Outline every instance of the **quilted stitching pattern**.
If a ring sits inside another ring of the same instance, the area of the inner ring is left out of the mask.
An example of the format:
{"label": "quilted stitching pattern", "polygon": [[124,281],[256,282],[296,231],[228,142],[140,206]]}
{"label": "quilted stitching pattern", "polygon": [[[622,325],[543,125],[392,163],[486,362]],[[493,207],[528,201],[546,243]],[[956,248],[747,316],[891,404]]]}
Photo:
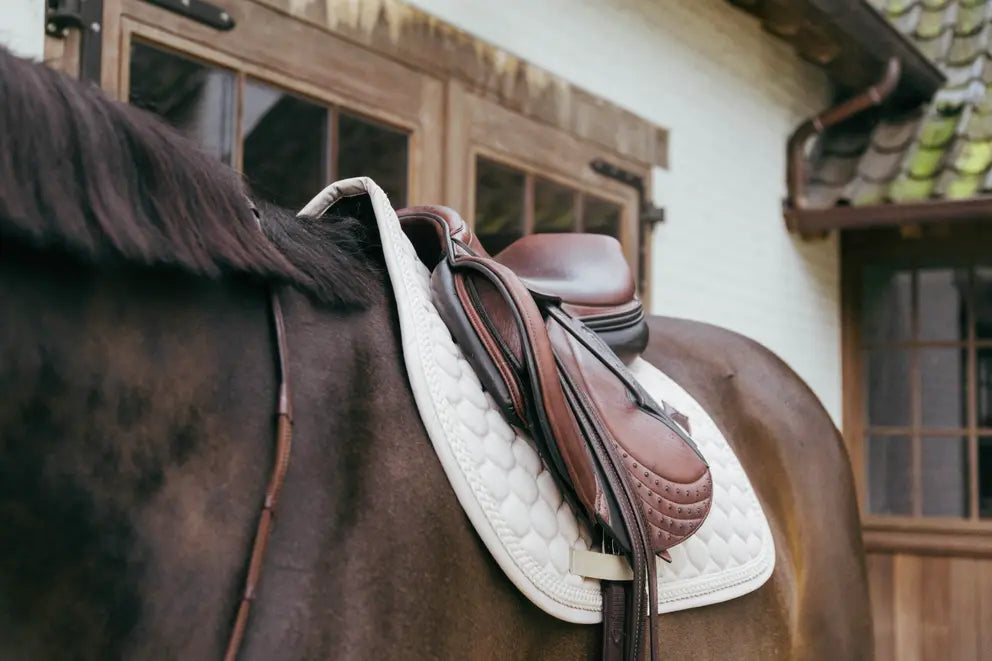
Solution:
{"label": "quilted stitching pattern", "polygon": [[[510,579],[536,604],[552,615],[568,621],[592,623],[601,621],[601,595],[598,582],[568,572],[570,548],[591,549],[590,531],[575,518],[529,439],[507,424],[460,351],[431,302],[428,270],[418,259],[384,193],[370,179],[362,178],[335,183],[324,192],[359,194],[369,191],[375,207],[389,273],[396,293],[407,370],[422,417],[449,480],[479,534]],[[710,465],[715,497],[708,517],[696,535],[671,550],[673,563],[659,562],[659,612],[669,612],[719,602],[750,592],[766,581],[774,566],[774,546],[766,519],[738,460],[710,417],[684,390],[648,363],[640,359],[631,366],[633,374],[652,395],[671,404],[689,418],[696,441]]]}

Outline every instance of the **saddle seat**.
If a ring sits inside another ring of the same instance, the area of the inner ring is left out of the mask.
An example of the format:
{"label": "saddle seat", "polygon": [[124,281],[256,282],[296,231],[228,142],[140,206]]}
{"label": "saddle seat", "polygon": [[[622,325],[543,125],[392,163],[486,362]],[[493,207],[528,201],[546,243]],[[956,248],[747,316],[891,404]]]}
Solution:
{"label": "saddle seat", "polygon": [[[597,333],[624,363],[628,364],[643,352],[649,339],[649,331],[641,302],[636,294],[635,283],[619,242],[609,235],[563,233],[559,234],[533,234],[522,237],[491,258],[509,268],[529,289],[561,300],[562,308]],[[408,234],[415,231],[416,219],[428,216],[443,224],[451,238],[476,255],[490,257],[461,215],[450,207],[427,205],[406,208],[397,212]]]}

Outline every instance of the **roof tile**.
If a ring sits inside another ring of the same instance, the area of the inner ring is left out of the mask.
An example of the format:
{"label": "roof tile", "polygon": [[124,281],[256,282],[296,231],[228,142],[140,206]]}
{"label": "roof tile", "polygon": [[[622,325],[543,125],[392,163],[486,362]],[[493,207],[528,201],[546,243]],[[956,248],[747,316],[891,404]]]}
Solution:
{"label": "roof tile", "polygon": [[949,29],[943,31],[936,37],[928,39],[921,39],[916,41],[916,45],[924,55],[934,62],[942,62],[946,59],[948,51],[953,40],[953,31]]}
{"label": "roof tile", "polygon": [[[950,29],[956,23],[957,9],[957,4],[948,4],[947,6],[937,9],[924,9],[921,16],[915,26],[913,33],[917,39],[931,39]],[[910,30],[901,30],[908,34]]]}
{"label": "roof tile", "polygon": [[891,152],[881,152],[871,147],[856,165],[858,175],[865,180],[872,182],[887,182],[892,180],[898,173],[904,157],[903,153],[899,151]]}
{"label": "roof tile", "polygon": [[840,186],[848,182],[857,170],[859,160],[858,156],[849,157],[841,156],[828,156],[819,160],[811,174],[811,181],[822,184]]}
{"label": "roof tile", "polygon": [[963,6],[957,12],[957,18],[955,27],[955,31],[959,34],[969,34],[978,31],[989,18],[989,11],[992,5],[982,3],[971,7]]}
{"label": "roof tile", "polygon": [[978,57],[988,52],[989,37],[992,32],[992,25],[986,24],[981,30],[967,35],[955,35],[947,55],[947,62],[951,65],[969,65],[979,63]]}
{"label": "roof tile", "polygon": [[951,156],[951,165],[958,172],[965,174],[980,174],[987,170],[992,162],[992,140],[975,141],[963,140],[957,142]]}
{"label": "roof tile", "polygon": [[916,4],[900,14],[890,17],[891,22],[895,25],[900,32],[904,34],[911,34],[915,32],[920,21],[921,17],[924,13],[922,5]]}
{"label": "roof tile", "polygon": [[959,115],[936,112],[928,116],[922,125],[918,138],[920,144],[928,148],[943,147],[954,137],[959,121]]}
{"label": "roof tile", "polygon": [[920,145],[916,145],[907,158],[905,170],[909,175],[915,179],[920,179],[931,178],[937,173],[943,162],[946,150],[943,148],[927,148]]}
{"label": "roof tile", "polygon": [[891,18],[902,14],[913,7],[916,3],[916,0],[889,0],[884,12]]}
{"label": "roof tile", "polygon": [[808,203],[815,207],[822,208],[834,206],[842,199],[842,196],[848,184],[834,185],[828,185],[820,183],[813,183],[807,188],[806,193]]}
{"label": "roof tile", "polygon": [[961,174],[948,169],[942,174],[938,180],[934,191],[936,195],[950,199],[961,199],[969,197],[976,194],[979,190],[983,180],[982,175],[966,174]]}
{"label": "roof tile", "polygon": [[904,151],[916,134],[920,119],[919,115],[915,113],[897,120],[887,120],[879,123],[874,130],[871,137],[871,144],[880,151]]}
{"label": "roof tile", "polygon": [[971,140],[983,140],[992,139],[992,114],[984,113],[972,106],[968,106],[962,116],[961,122],[962,130],[962,135]]}
{"label": "roof tile", "polygon": [[903,175],[895,180],[889,190],[889,198],[894,202],[909,202],[925,200],[930,197],[934,189],[936,179],[932,178],[918,179]]}
{"label": "roof tile", "polygon": [[860,206],[884,203],[889,199],[887,197],[890,186],[890,182],[868,182],[857,177],[847,188],[843,197],[855,206]]}

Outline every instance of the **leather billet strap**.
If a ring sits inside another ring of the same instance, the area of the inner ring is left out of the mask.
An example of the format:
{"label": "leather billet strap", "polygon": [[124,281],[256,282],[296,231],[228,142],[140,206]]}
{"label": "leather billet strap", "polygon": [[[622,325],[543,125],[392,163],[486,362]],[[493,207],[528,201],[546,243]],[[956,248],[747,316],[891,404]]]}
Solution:
{"label": "leather billet strap", "polygon": [[[654,648],[654,619],[656,596],[653,559],[639,507],[624,476],[610,438],[594,418],[595,414],[578,387],[567,388],[548,335],[544,317],[534,299],[543,298],[542,303],[554,307],[558,301],[527,289],[509,269],[492,260],[471,255],[449,253],[435,271],[457,270],[456,278],[478,276],[490,282],[504,299],[505,306],[501,311],[511,316],[519,337],[513,344],[522,352],[519,365],[527,374],[529,398],[528,422],[531,431],[547,455],[551,450],[560,453],[567,484],[574,490],[588,515],[609,529],[611,535],[632,554],[633,582],[630,591],[630,608],[623,608],[626,627],[626,659],[637,659],[642,633],[646,628],[648,643]],[[477,322],[475,330],[484,335],[490,330]],[[474,301],[462,300],[463,307],[471,309]],[[496,324],[505,331],[506,321]],[[615,612],[610,612],[611,621],[618,617]],[[604,489],[601,480],[605,481],[609,489]]]}

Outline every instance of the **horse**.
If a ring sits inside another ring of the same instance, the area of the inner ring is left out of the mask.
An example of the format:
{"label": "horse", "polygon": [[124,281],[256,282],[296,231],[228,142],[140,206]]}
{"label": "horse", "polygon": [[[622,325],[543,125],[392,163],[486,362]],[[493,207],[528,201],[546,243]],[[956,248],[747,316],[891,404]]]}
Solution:
{"label": "horse", "polygon": [[[280,378],[269,295],[281,301],[292,384],[294,445],[260,581],[238,659],[597,659],[601,629],[553,619],[524,598],[497,566],[461,509],[429,442],[404,372],[397,315],[375,232],[347,207],[317,221],[263,203],[237,173],[208,157],[153,116],[44,66],[0,50],[0,512],[0,659],[210,659],[222,657],[242,594],[261,503],[274,457],[274,423]],[[777,557],[774,573],[759,590],[724,603],[661,615],[658,628],[666,657],[690,659],[871,659],[873,644],[864,555],[850,463],[840,435],[813,392],[773,352],[734,332],[696,321],[654,316],[644,357],[688,390],[713,416],[747,470],[773,532]]]}

